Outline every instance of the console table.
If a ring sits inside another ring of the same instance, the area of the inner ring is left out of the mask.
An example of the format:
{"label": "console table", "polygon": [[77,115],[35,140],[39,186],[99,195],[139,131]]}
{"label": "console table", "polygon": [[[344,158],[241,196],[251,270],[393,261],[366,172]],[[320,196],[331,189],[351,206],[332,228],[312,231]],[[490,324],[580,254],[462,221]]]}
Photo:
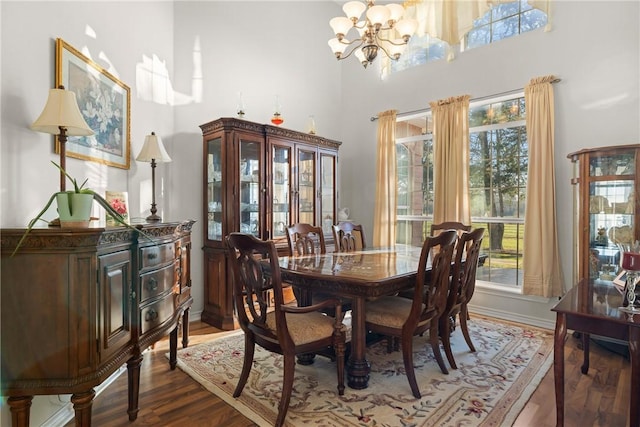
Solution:
{"label": "console table", "polygon": [[567,329],[571,329],[582,333],[584,357],[581,373],[587,374],[589,366],[589,339],[592,334],[628,341],[631,364],[631,388],[629,410],[631,427],[640,427],[640,314],[630,314],[617,310],[623,303],[623,297],[611,282],[604,281],[583,279],[565,294],[557,305],[552,309],[557,315],[554,339],[554,369],[557,421],[556,425],[560,427],[564,425],[564,348]]}
{"label": "console table", "polygon": [[170,332],[170,368],[176,367],[178,332],[182,325],[182,346],[188,346],[188,313],[193,301],[190,290],[191,229],[194,221],[142,224],[138,226],[146,236],[125,227],[93,228],[36,228],[31,231],[16,254],[11,255],[25,229],[4,229],[0,230],[1,254],[1,392],[9,401],[13,426],[29,426],[29,410],[34,395],[71,394],[77,426],[90,426],[94,389],[126,362],[128,373],[128,414],[131,421],[137,419],[140,372],[143,351]]}

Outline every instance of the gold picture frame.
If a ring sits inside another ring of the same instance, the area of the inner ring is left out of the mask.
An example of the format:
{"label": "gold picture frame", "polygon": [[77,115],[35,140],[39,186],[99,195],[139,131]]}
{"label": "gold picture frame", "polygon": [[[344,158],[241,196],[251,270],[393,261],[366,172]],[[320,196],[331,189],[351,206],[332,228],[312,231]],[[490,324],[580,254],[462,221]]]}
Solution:
{"label": "gold picture frame", "polygon": [[[123,169],[130,169],[130,88],[92,60],[81,53],[59,37],[56,41],[56,87],[62,86],[75,93],[82,114],[89,127],[94,131],[94,135],[85,137],[69,136],[66,145],[66,156],[75,158],[92,161]],[[55,152],[59,154],[60,144],[57,135],[55,141]]]}

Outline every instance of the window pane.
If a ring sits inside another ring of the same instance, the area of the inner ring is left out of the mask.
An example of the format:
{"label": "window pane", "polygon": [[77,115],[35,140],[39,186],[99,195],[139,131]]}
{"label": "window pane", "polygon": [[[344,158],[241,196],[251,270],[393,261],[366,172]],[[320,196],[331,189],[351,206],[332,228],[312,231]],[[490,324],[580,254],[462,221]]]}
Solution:
{"label": "window pane", "polygon": [[520,12],[520,6],[519,2],[515,1],[514,2],[504,3],[498,5],[492,8],[492,19],[495,21],[511,16],[516,15]]}
{"label": "window pane", "polygon": [[492,32],[492,37],[491,41],[493,42],[519,34],[519,16],[517,15],[501,20],[497,21],[493,23],[491,28]]}
{"label": "window pane", "polygon": [[468,33],[466,38],[467,40],[466,45],[467,49],[471,49],[480,46],[488,44],[491,42],[491,37],[490,28],[488,25],[473,29]]}
{"label": "window pane", "polygon": [[539,28],[544,27],[547,23],[547,15],[543,12],[537,9],[533,9],[529,11],[522,14],[521,24],[521,33],[533,30]]}

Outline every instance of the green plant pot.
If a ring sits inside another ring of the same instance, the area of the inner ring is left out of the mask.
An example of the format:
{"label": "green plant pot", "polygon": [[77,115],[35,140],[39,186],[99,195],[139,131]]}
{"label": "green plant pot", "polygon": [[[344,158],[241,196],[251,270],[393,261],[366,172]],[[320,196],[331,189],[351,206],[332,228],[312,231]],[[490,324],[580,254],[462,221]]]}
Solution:
{"label": "green plant pot", "polygon": [[92,194],[88,194],[69,192],[57,194],[56,198],[61,227],[88,227],[89,225],[94,199]]}

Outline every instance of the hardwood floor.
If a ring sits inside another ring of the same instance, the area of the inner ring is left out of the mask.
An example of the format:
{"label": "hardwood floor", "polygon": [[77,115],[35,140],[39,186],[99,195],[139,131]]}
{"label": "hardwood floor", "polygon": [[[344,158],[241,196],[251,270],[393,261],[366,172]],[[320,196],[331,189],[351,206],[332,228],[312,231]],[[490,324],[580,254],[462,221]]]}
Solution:
{"label": "hardwood floor", "polygon": [[[165,353],[168,348],[168,339],[156,343],[155,349],[145,353],[141,371],[139,410],[136,422],[129,422],[127,412],[127,374],[123,374],[96,398],[93,405],[93,425],[104,427],[179,426],[208,427],[247,427],[256,425],[232,407],[206,390],[178,368],[171,372]],[[595,344],[591,345],[589,375],[581,375],[582,352],[578,347],[579,341],[570,335],[565,348],[565,374],[566,382],[565,413],[566,427],[584,427],[593,426],[622,427],[628,424],[628,409],[630,381],[630,363],[624,357],[608,351]],[[553,369],[550,369],[513,425],[519,427],[555,427],[555,398],[553,376]],[[201,322],[191,323],[190,346],[207,340],[219,330]],[[66,425],[72,427],[75,422],[71,422]]]}

